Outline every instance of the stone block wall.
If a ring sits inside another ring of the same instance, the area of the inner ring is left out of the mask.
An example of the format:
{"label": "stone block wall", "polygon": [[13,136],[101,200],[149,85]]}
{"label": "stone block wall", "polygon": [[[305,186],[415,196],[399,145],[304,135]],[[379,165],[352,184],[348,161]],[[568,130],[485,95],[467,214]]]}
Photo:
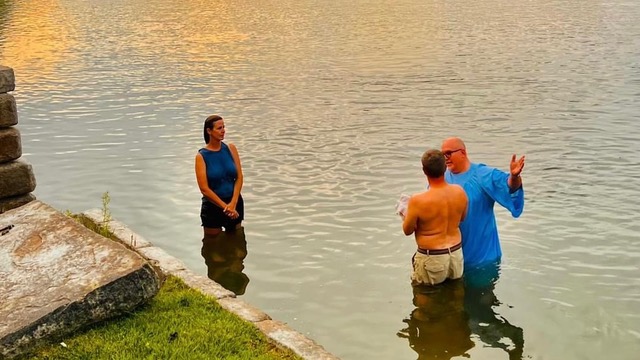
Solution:
{"label": "stone block wall", "polygon": [[23,205],[35,199],[35,196],[31,193],[37,186],[31,165],[20,159],[22,152],[20,132],[15,126],[18,122],[18,116],[15,98],[8,92],[15,91],[15,77],[13,69],[0,65],[0,213]]}

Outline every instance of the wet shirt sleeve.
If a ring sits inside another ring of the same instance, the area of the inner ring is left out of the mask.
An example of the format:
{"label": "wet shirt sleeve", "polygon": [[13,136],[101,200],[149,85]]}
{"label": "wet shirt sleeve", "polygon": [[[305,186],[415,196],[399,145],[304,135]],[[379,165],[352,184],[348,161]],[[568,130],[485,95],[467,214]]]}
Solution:
{"label": "wet shirt sleeve", "polygon": [[479,177],[482,188],[493,200],[497,202],[511,213],[514,218],[518,218],[522,214],[524,207],[524,189],[521,187],[513,193],[510,190],[508,183],[509,174],[497,169],[485,166],[483,166],[478,169],[481,173]]}

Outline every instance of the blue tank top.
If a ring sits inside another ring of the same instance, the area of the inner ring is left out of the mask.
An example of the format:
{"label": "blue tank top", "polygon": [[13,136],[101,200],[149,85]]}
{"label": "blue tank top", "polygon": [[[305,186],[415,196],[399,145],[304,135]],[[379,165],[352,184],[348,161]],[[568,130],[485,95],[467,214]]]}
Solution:
{"label": "blue tank top", "polygon": [[228,201],[233,195],[234,187],[237,176],[237,169],[230,150],[226,144],[222,142],[220,151],[212,151],[202,147],[199,151],[203,158],[206,166],[206,171],[209,188],[224,201]]}

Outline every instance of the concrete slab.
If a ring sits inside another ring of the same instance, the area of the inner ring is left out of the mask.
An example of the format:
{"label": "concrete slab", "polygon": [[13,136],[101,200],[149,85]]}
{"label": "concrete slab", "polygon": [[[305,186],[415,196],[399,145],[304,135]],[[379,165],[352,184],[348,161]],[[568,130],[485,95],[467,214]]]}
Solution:
{"label": "concrete slab", "polygon": [[155,266],[157,266],[165,273],[171,273],[186,269],[186,265],[178,259],[170,255],[162,249],[154,246],[135,249],[139,254],[153,262]]}
{"label": "concrete slab", "polygon": [[94,223],[98,225],[105,226],[122,242],[135,249],[154,246],[148,240],[130,230],[126,225],[114,219],[110,219],[105,222],[103,214],[101,209],[96,208],[85,211],[83,214]]}
{"label": "concrete slab", "polygon": [[217,300],[220,305],[225,309],[239,316],[245,320],[251,322],[258,322],[267,320],[271,320],[271,317],[262,311],[237,298],[223,298]]}
{"label": "concrete slab", "polygon": [[204,294],[216,298],[214,299],[232,298],[236,296],[234,293],[226,289],[219,284],[202,275],[199,275],[188,269],[183,269],[181,270],[172,272],[171,274],[178,277],[190,287],[198,290]]}
{"label": "concrete slab", "polygon": [[0,340],[0,358],[15,356],[43,342],[72,332],[89,324],[119,315],[132,309],[155,295],[160,287],[159,275],[143,257],[119,243],[105,238],[87,229],[80,224],[40,201],[36,200],[0,215],[0,228],[10,227],[0,237]]}
{"label": "concrete slab", "polygon": [[340,359],[328,352],[322,347],[310,339],[298,332],[292,329],[285,324],[278,321],[270,320],[267,320],[256,323],[256,325],[265,335],[278,343],[283,345],[291,349],[297,354],[307,360],[337,360]]}

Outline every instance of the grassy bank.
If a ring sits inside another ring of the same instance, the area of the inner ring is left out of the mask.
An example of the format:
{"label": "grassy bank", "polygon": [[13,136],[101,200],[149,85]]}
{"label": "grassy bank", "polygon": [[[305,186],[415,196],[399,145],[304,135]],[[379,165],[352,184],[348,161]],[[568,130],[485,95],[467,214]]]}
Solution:
{"label": "grassy bank", "polygon": [[[157,295],[148,303],[128,314],[90,327],[50,345],[43,346],[28,354],[23,355],[17,359],[85,359],[89,360],[114,359],[130,360],[151,359],[291,359],[302,359],[288,349],[277,346],[253,325],[220,307],[215,300],[187,286],[178,277],[168,276]],[[86,217],[66,213],[90,229],[108,238],[117,240],[107,227],[97,225]],[[105,220],[109,220],[108,203],[108,193],[103,198],[103,214]]]}
{"label": "grassy bank", "polygon": [[157,295],[147,304],[130,314],[92,327],[71,337],[62,340],[63,344],[58,343],[40,348],[36,352],[23,356],[18,359],[223,359],[301,359],[288,349],[279,348],[268,340],[258,329],[231,313],[221,308],[214,300],[187,286],[178,278],[169,276]]}

